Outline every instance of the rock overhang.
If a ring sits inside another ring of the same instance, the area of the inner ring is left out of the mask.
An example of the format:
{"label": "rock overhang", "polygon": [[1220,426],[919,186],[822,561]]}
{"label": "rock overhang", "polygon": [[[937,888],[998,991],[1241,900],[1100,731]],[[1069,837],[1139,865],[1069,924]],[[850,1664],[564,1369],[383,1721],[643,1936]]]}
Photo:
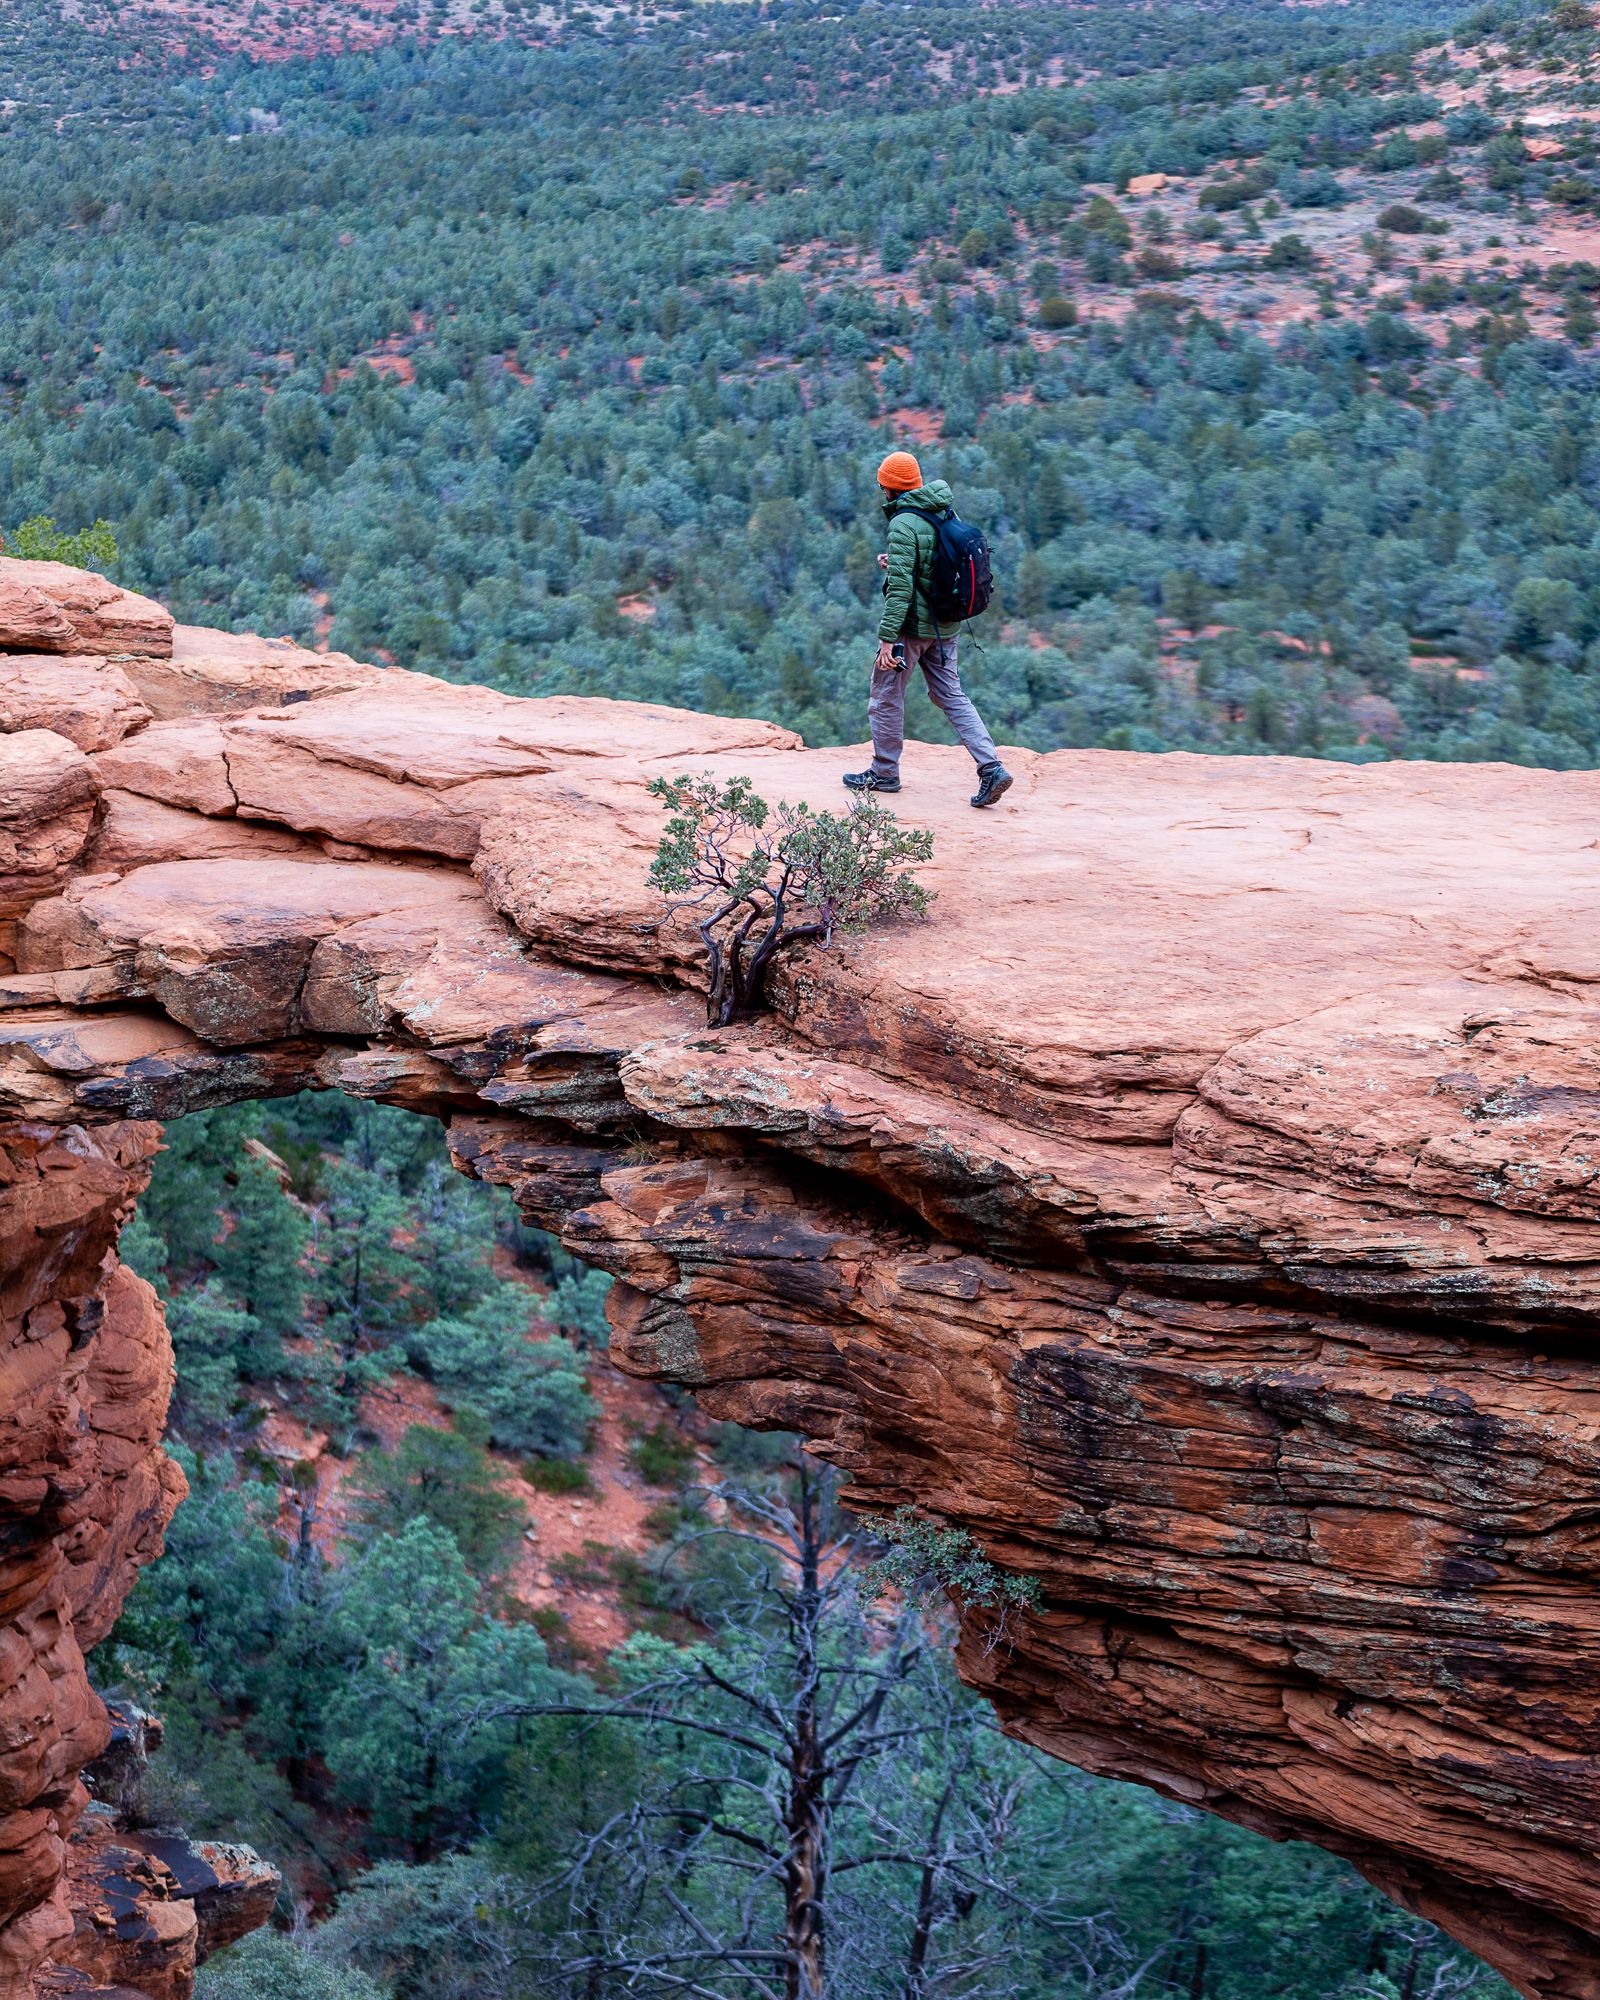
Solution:
{"label": "rock overhang", "polygon": [[[199,714],[144,723],[90,752],[50,728],[46,676],[19,707],[35,740],[0,806],[16,798],[19,968],[0,983],[0,1103],[15,1120],[85,1125],[304,1087],[341,1087],[447,1117],[459,1166],[511,1187],[526,1213],[613,1274],[614,1351],[624,1366],[686,1383],[715,1414],[806,1431],[869,1508],[911,1503],[973,1532],[997,1559],[1040,1577],[1045,1609],[1001,1649],[969,1608],[961,1663],[1019,1734],[1273,1833],[1319,1840],[1474,1946],[1531,1994],[1591,1994],[1600,1919],[1591,1737],[1600,1673],[1589,1496],[1600,1465],[1600,1370],[1594,1365],[1597,958],[1589,944],[1600,777],[1516,769],[1022,752],[1003,808],[972,814],[962,753],[911,745],[899,816],[935,828],[934,918],[781,962],[765,1021],[706,1031],[690,938],[664,931],[644,877],[662,819],[649,779],[686,770],[748,775],[766,797],[831,804],[845,752],[809,752],[773,726],[572,700],[548,704],[280,657],[307,700],[241,710],[237,661]],[[59,695],[103,733],[131,711],[75,676]],[[178,633],[172,655],[204,660],[209,640]]]}

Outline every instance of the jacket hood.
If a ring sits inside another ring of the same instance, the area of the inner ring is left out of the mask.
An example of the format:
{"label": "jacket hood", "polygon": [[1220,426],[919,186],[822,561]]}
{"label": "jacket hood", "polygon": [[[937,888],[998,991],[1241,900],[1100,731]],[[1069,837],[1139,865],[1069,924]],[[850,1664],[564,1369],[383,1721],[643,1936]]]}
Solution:
{"label": "jacket hood", "polygon": [[953,508],[954,498],[950,487],[944,480],[934,480],[916,489],[894,495],[883,503],[883,511],[888,514],[908,505],[931,513]]}

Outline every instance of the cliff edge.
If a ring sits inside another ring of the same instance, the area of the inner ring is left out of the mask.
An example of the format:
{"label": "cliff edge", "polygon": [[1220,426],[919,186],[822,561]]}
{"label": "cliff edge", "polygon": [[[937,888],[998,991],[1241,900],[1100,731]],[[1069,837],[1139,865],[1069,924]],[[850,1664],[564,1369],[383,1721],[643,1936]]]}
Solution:
{"label": "cliff edge", "polygon": [[[1464,766],[1007,751],[1018,781],[1000,809],[974,814],[963,752],[911,745],[895,810],[936,834],[933,919],[785,960],[758,1025],[706,1031],[694,952],[644,886],[662,815],[644,788],[660,772],[746,773],[766,797],[834,805],[850,752],[810,751],[775,726],[595,700],[529,701],[180,628],[162,654],[146,614],[97,603],[103,650],[38,650],[48,614],[23,601],[9,642],[0,567],[0,1053],[9,1245],[1,1352],[14,1376],[1,1481],[7,1661],[54,1735],[0,1799],[0,1952],[36,1957],[71,1780],[99,1728],[75,1648],[108,1624],[178,1490],[156,1444],[168,1362],[155,1301],[113,1258],[159,1119],[225,1100],[333,1086],[443,1117],[459,1167],[511,1187],[525,1214],[613,1273],[614,1358],[688,1386],[716,1416],[804,1431],[869,1511],[907,1504],[973,1534],[997,1563],[1038,1578],[1043,1606],[996,1642],[981,1607],[964,1612],[961,1667],[1018,1736],[1274,1835],[1318,1841],[1471,1947],[1528,1995],[1600,1997],[1600,1830],[1592,1733],[1600,1693],[1597,1037],[1600,775]],[[110,1362],[131,1422],[96,1417]]]}

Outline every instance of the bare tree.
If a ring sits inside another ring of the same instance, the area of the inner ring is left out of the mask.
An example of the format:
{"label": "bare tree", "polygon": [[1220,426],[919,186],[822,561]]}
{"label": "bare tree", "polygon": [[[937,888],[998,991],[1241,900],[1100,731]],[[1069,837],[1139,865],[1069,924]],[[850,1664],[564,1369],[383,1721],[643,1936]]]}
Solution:
{"label": "bare tree", "polygon": [[628,1682],[612,1702],[547,1704],[521,1711],[633,1726],[647,1742],[654,1782],[587,1836],[529,1915],[551,1938],[538,1989],[596,2000],[613,1992],[717,2000],[827,2000],[870,1993],[901,2000],[968,1995],[1000,2000],[1028,1984],[1019,1942],[1046,1935],[1090,1968],[1125,1956],[1113,1933],[1093,1919],[1067,1916],[1028,1885],[1050,1840],[1050,1815],[1027,1809],[1033,1792],[1056,1781],[1061,1767],[1002,1737],[991,1712],[956,1683],[943,1644],[930,1645],[923,1610],[907,1605],[883,1627],[857,1584],[862,1531],[837,1508],[834,1476],[805,1462],[787,1491],[716,1490],[731,1509],[726,1522],[695,1534],[739,1552],[714,1620],[719,1642],[682,1650],[639,1638],[617,1656]]}
{"label": "bare tree", "polygon": [[1350,2000],[1391,2000],[1397,1990],[1401,2000],[1460,2000],[1465,1996],[1500,1983],[1488,1967],[1469,1959],[1446,1955],[1430,1967],[1424,1967],[1427,1958],[1449,1948],[1448,1942],[1434,1927],[1423,1921],[1400,1924],[1375,1936],[1369,1964],[1369,1974],[1387,1957],[1387,1947],[1398,1947],[1397,1961],[1391,1963],[1381,1982],[1370,1981],[1355,1988]]}

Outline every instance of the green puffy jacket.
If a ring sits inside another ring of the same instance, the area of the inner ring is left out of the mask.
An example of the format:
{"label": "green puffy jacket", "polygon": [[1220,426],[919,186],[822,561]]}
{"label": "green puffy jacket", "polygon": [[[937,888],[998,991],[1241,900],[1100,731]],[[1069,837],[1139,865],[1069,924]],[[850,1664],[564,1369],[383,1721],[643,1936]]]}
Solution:
{"label": "green puffy jacket", "polygon": [[933,621],[928,594],[937,539],[930,516],[954,508],[953,494],[947,483],[939,479],[907,493],[897,494],[884,502],[884,513],[890,516],[887,539],[888,563],[884,587],[884,605],[879,631],[880,641],[892,644],[906,637],[947,638],[959,630],[959,621],[940,627]]}

